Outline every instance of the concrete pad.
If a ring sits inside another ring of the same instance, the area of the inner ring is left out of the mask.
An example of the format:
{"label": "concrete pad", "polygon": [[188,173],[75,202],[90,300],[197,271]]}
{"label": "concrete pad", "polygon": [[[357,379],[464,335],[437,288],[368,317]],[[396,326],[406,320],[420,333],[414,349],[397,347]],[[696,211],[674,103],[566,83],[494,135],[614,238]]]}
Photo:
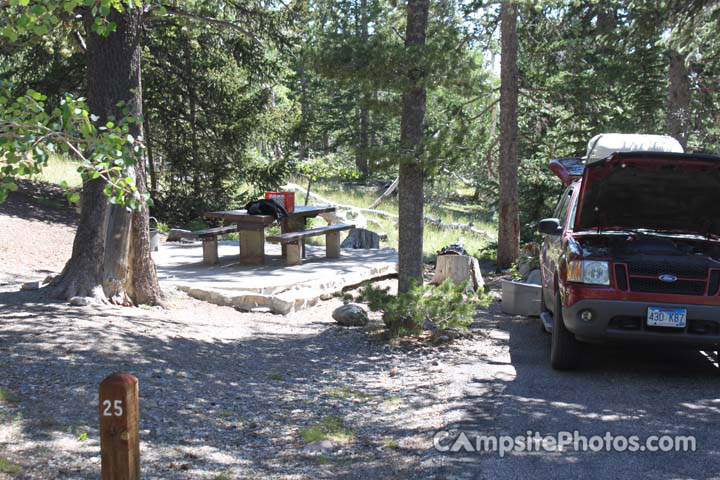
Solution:
{"label": "concrete pad", "polygon": [[186,292],[192,297],[220,305],[230,306],[244,310],[266,308],[283,315],[315,305],[321,298],[325,299],[346,287],[357,285],[367,280],[397,273],[397,252],[390,248],[371,250],[342,249],[341,258],[326,258],[325,247],[306,245],[307,259],[300,265],[288,266],[281,254],[281,246],[265,244],[265,265],[248,265],[239,262],[238,241],[218,241],[219,262],[211,266],[203,262],[202,242],[190,244],[162,243],[158,252],[152,252],[161,284],[166,287],[170,286]]}

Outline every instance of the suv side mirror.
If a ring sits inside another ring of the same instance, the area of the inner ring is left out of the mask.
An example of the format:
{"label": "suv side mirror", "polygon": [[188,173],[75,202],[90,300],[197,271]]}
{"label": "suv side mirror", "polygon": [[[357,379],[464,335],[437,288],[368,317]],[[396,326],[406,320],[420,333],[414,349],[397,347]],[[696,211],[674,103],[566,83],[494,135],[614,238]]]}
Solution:
{"label": "suv side mirror", "polygon": [[540,233],[554,236],[558,236],[562,234],[563,227],[560,224],[560,220],[556,218],[547,218],[540,221],[538,226],[538,230]]}

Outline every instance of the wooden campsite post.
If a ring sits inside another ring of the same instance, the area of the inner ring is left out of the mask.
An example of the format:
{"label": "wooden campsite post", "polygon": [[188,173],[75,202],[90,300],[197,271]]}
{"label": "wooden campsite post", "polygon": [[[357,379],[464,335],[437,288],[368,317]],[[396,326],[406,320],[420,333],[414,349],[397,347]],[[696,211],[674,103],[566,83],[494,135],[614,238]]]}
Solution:
{"label": "wooden campsite post", "polygon": [[139,449],[139,394],[137,378],[131,375],[115,373],[107,377],[100,383],[99,392],[99,403],[101,458],[101,480],[138,480],[140,476]]}

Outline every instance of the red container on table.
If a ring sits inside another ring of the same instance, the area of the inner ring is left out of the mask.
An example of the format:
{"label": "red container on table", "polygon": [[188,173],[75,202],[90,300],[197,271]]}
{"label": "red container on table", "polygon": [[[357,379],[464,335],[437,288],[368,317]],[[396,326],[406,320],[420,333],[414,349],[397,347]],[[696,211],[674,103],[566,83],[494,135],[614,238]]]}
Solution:
{"label": "red container on table", "polygon": [[288,213],[293,213],[295,206],[295,192],[265,192],[265,199],[271,199],[281,205],[286,209]]}

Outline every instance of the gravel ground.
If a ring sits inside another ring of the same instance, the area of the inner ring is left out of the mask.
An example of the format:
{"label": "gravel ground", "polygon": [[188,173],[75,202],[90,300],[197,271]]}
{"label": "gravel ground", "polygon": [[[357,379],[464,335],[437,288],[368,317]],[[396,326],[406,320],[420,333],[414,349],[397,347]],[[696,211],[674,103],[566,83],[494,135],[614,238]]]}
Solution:
{"label": "gravel ground", "polygon": [[[497,453],[446,453],[439,475],[443,478],[500,480],[532,477],[536,478],[689,479],[720,479],[720,430],[717,423],[720,410],[720,378],[716,354],[654,346],[627,345],[623,346],[584,345],[582,363],[576,372],[556,372],[549,367],[550,336],[540,330],[537,319],[531,318],[486,315],[483,322],[486,335],[477,346],[480,356],[458,365],[449,374],[455,384],[448,388],[446,420],[452,434],[442,443],[447,447],[462,431],[471,439],[473,435],[524,436],[529,431],[547,435],[576,431],[588,439],[594,436],[637,436],[642,451],[607,451],[603,442],[601,451],[578,451],[571,446],[560,452],[511,452],[502,457]],[[696,451],[650,452],[644,443],[650,436],[694,436]]]}
{"label": "gravel ground", "polygon": [[[194,300],[178,292],[169,292],[168,310],[101,306],[75,307],[47,300],[43,291],[19,292],[19,281],[60,271],[71,250],[74,215],[25,196],[15,195],[0,209],[0,245],[22,236],[24,240],[2,250],[0,294],[0,458],[21,467],[18,473],[0,472],[0,479],[92,479],[100,475],[97,406],[97,385],[107,374],[120,371],[138,376],[140,388],[142,473],[147,479],[306,478],[434,478],[444,460],[432,447],[432,435],[444,425],[450,385],[447,372],[474,352],[477,341],[466,339],[437,349],[420,345],[391,345],[380,338],[381,320],[374,315],[368,328],[342,328],[331,319],[332,310],[341,304],[339,300],[326,301],[314,308],[284,317],[260,313],[246,313]],[[310,452],[306,436],[324,428],[333,430],[328,450]]]}
{"label": "gravel ground", "polygon": [[46,273],[61,271],[71,253],[77,218],[74,210],[68,208],[61,191],[56,187],[46,184],[33,184],[26,182],[18,182],[22,193],[11,194],[5,202],[0,204],[0,283],[16,281],[20,279],[43,279]]}

